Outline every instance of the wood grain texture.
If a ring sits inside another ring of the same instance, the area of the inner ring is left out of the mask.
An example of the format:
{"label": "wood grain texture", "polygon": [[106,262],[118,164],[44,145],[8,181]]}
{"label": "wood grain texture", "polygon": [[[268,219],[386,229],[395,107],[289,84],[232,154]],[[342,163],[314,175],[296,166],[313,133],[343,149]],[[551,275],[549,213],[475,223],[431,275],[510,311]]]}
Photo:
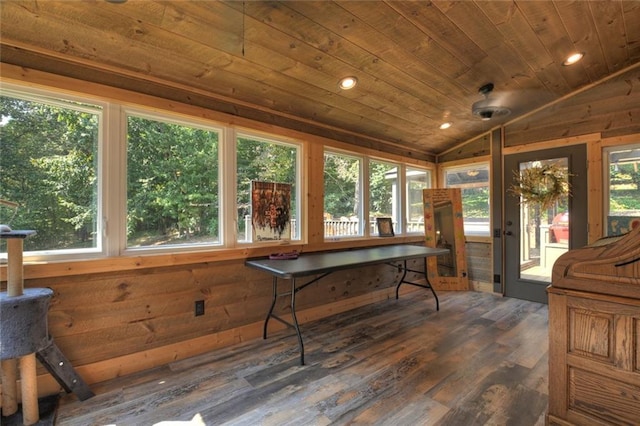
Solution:
{"label": "wood grain texture", "polygon": [[[570,95],[638,62],[640,58],[640,9],[635,2],[617,0],[589,2],[543,1],[426,1],[251,1],[171,2],[147,0],[134,2],[13,0],[4,2],[1,11],[2,62],[9,63],[206,106],[217,111],[380,150],[422,158],[441,153],[560,98]],[[482,98],[477,89],[490,81],[495,84],[498,102],[512,110],[510,117],[494,118],[488,124],[472,115],[471,105]],[[597,116],[590,119],[594,126],[621,134],[627,129],[619,124],[607,127],[607,117]],[[338,90],[338,80],[351,74],[360,80],[356,91]],[[561,65],[566,56],[578,50],[587,53],[579,64],[569,67]],[[438,127],[445,120],[455,124],[443,133]]]}
{"label": "wood grain texture", "polygon": [[548,140],[572,137],[599,132],[619,132],[619,134],[629,134],[636,133],[640,123],[640,112],[637,107],[640,103],[640,66],[634,65],[625,72],[610,78],[605,84],[601,84],[570,97],[565,98],[546,108],[528,115],[505,126],[505,146],[510,147]]}
{"label": "wood grain texture", "polygon": [[[541,304],[471,292],[445,292],[440,295],[442,309],[436,313],[429,298],[424,292],[412,291],[399,300],[383,301],[306,324],[303,329],[307,343],[307,365],[300,367],[294,335],[288,330],[277,332],[267,340],[255,339],[143,372],[94,385],[95,397],[81,403],[72,395],[63,397],[58,414],[57,425],[118,424],[152,424],[162,421],[186,421],[200,418],[204,424],[254,425],[422,424],[426,425],[489,424],[543,425],[547,401],[546,387],[547,379],[547,307]],[[526,361],[516,354],[537,352],[536,361]]]}
{"label": "wood grain texture", "polygon": [[[140,354],[138,359],[126,361],[135,365],[133,370],[158,365],[151,353],[163,347],[170,348],[185,341],[185,348],[175,352],[176,357],[198,353],[198,340],[210,335],[212,340],[221,339],[220,345],[255,337],[253,325],[262,323],[271,303],[271,277],[267,274],[245,267],[241,261],[227,261],[148,269],[143,271],[127,271],[59,277],[28,281],[28,287],[48,287],[54,291],[48,317],[49,332],[73,366],[84,374],[88,370],[88,382],[93,383],[94,376],[89,366],[101,366],[106,370],[97,375],[102,381],[112,359],[110,378],[121,370],[131,372],[131,365],[121,368],[116,366],[128,356]],[[296,301],[302,322],[368,303],[393,291],[400,275],[397,269],[384,264],[335,272],[299,294]],[[193,303],[198,300],[205,301],[205,315],[195,317]],[[286,315],[290,312],[290,307],[283,298],[275,308]],[[425,265],[418,260],[409,261],[409,268],[421,271]],[[406,279],[421,280],[419,274],[409,273]],[[289,282],[280,282],[281,289],[286,291]]]}
{"label": "wood grain texture", "polygon": [[[423,189],[423,202],[425,237],[426,247],[445,248],[451,251],[449,255],[433,257],[426,258],[429,281],[435,290],[460,290],[465,291],[470,289],[467,265],[466,247],[464,233],[461,188],[441,188],[437,189]],[[446,207],[441,214],[441,219],[437,213],[439,207]]]}
{"label": "wood grain texture", "polygon": [[[640,376],[637,366],[640,343],[638,339],[638,322],[640,318],[640,276],[636,269],[626,268],[621,258],[629,257],[637,263],[637,253],[640,246],[640,229],[636,229],[617,240],[605,240],[607,244],[573,250],[560,257],[554,266],[552,285],[549,289],[549,320],[552,325],[549,330],[549,372],[550,376],[549,397],[549,424],[593,424],[636,425],[640,416]],[[580,272],[575,277],[573,272],[575,265]]]}
{"label": "wood grain texture", "polygon": [[469,160],[476,159],[490,155],[491,135],[488,133],[458,146],[453,149],[441,154],[437,158],[438,164],[458,160]]}
{"label": "wood grain texture", "polygon": [[469,275],[469,279],[476,282],[488,283],[492,283],[493,279],[493,266],[491,261],[492,257],[492,243],[476,242],[471,242],[467,241],[465,244],[465,248],[467,260],[467,268]]}

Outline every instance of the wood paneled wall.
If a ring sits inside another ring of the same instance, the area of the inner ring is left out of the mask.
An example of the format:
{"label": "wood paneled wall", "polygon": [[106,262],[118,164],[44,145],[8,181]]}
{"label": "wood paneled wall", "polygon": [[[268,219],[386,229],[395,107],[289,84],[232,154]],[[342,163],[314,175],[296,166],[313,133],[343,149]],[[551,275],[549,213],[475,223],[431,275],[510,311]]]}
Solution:
{"label": "wood paneled wall", "polygon": [[[37,288],[48,287],[54,291],[48,318],[49,331],[56,343],[82,377],[90,384],[153,367],[249,339],[260,338],[264,319],[271,300],[272,279],[270,275],[245,267],[242,261],[223,261],[131,271],[79,275],[26,280],[26,286]],[[399,271],[388,264],[337,272],[324,278],[299,294],[297,300],[298,318],[301,323],[395,296],[395,284],[399,278]],[[40,367],[39,372],[39,393],[43,395],[60,392],[60,386]],[[286,318],[291,308],[283,297],[275,308]],[[205,300],[205,315],[196,317],[194,310],[196,300]],[[423,269],[423,263],[414,261],[411,267],[417,270]],[[284,292],[291,283],[282,280],[279,285]],[[284,327],[273,320],[270,325],[274,330]]]}
{"label": "wood paneled wall", "polygon": [[460,145],[437,156],[437,163],[444,163],[453,161],[468,160],[472,160],[481,157],[489,156],[491,152],[491,137],[490,133],[486,133],[486,134]]}
{"label": "wood paneled wall", "polygon": [[[259,246],[200,252],[167,254],[151,256],[130,256],[25,265],[25,287],[37,288],[46,287],[54,290],[49,316],[49,331],[62,351],[83,378],[90,384],[157,366],[241,341],[261,337],[264,318],[271,302],[271,276],[243,266],[247,257],[264,256],[273,251],[273,247]],[[420,235],[383,239],[378,238],[325,242],[322,229],[323,206],[322,194],[312,182],[322,181],[324,147],[344,149],[423,167],[433,165],[424,161],[392,154],[382,154],[374,148],[364,148],[201,108],[197,106],[152,97],[144,94],[82,81],[30,69],[16,67],[2,63],[0,67],[3,81],[57,89],[69,93],[80,92],[125,104],[135,104],[198,117],[231,126],[244,127],[303,141],[308,174],[303,181],[308,223],[307,244],[292,244],[286,248],[309,252],[398,243],[422,244]],[[338,272],[320,280],[301,293],[297,301],[301,323],[390,297],[395,297],[396,268],[381,265]],[[40,367],[38,388],[41,395],[60,392],[60,385]],[[205,315],[195,317],[196,300],[205,300]],[[6,280],[6,267],[0,266],[0,281]],[[286,314],[290,308],[284,300],[279,308]],[[283,328],[278,322],[272,321],[270,327]],[[417,262],[411,268],[420,270],[423,265]]]}
{"label": "wood paneled wall", "polygon": [[[212,263],[133,271],[30,280],[29,287],[50,287],[54,292],[49,314],[49,329],[58,345],[74,365],[85,365],[163,346],[263,321],[271,301],[272,280],[270,275],[246,267],[239,261]],[[399,278],[397,269],[384,265],[377,267],[363,268],[337,272],[321,280],[307,291],[301,292],[297,299],[297,307],[302,310],[388,288]],[[194,313],[194,302],[198,300],[205,300],[205,315],[196,317]],[[291,311],[283,298],[278,308],[282,313]],[[289,283],[284,281],[280,285],[285,291]]]}
{"label": "wood paneled wall", "polygon": [[[89,384],[135,372],[236,342],[260,337],[263,318],[270,301],[271,278],[265,274],[243,267],[244,257],[268,254],[267,250],[238,250],[231,255],[212,254],[168,256],[145,259],[124,258],[50,265],[29,265],[25,271],[26,287],[51,287],[54,292],[49,318],[50,332],[61,349]],[[397,278],[397,269],[381,266],[343,271],[327,277],[299,295],[300,321],[318,318],[394,295],[392,284]],[[539,114],[537,123],[531,116],[527,124],[514,124],[505,129],[505,146],[517,146],[566,133],[566,126],[544,126],[548,117],[563,115],[557,112]],[[304,251],[312,251],[381,244],[381,240],[347,241],[331,245],[324,243],[317,220],[322,217],[322,199],[313,187],[307,190],[309,217],[317,219],[308,231],[309,244]],[[3,77],[36,85],[52,85],[70,91],[84,88],[77,81],[31,70],[6,67],[3,63]],[[490,281],[491,239],[468,245],[471,279],[478,282]],[[632,133],[637,127],[637,102],[633,105],[614,94],[614,101],[590,99],[602,108],[612,108],[616,117],[624,110],[628,111],[626,131]],[[309,164],[314,181],[321,175],[320,156],[324,145],[348,148],[335,141],[309,136]],[[87,92],[113,99],[150,100],[147,96],[116,89],[107,89],[94,83],[84,86]],[[571,133],[597,129],[603,134],[611,130],[604,111],[596,125],[584,116],[585,126],[579,126],[578,113],[570,113],[564,117],[577,117]],[[41,394],[55,393],[60,389],[53,379],[41,370],[39,387]],[[461,146],[460,153],[466,158],[474,158],[477,152],[486,153],[484,137],[472,142],[468,150]],[[234,125],[256,124],[243,119],[202,111],[203,118],[225,119]],[[195,300],[205,300],[205,316],[194,317]],[[181,105],[168,101],[162,106],[169,110],[179,110]],[[420,237],[398,239],[393,242],[420,243]],[[602,191],[601,182],[592,195],[595,200]],[[258,125],[261,130],[274,131],[273,126]],[[288,131],[288,136],[301,137],[305,134]],[[361,152],[372,153],[376,150],[360,148]],[[638,91],[633,89],[633,95],[636,100]]]}
{"label": "wood paneled wall", "polygon": [[467,241],[465,246],[467,259],[467,268],[469,275],[469,279],[471,284],[475,290],[491,292],[493,287],[492,248],[491,242]]}
{"label": "wood paneled wall", "polygon": [[640,133],[640,63],[627,70],[571,96],[564,98],[550,106],[532,113],[505,125],[504,147],[511,147],[544,141],[561,139],[596,133],[600,133],[603,138],[608,138],[636,133]]}

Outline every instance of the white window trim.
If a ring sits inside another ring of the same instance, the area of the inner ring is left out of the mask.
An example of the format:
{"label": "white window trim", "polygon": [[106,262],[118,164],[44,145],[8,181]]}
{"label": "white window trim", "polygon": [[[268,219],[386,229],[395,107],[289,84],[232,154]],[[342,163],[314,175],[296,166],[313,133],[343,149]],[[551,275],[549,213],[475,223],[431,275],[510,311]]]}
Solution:
{"label": "white window trim", "polygon": [[[102,258],[106,255],[105,242],[105,233],[104,208],[106,204],[104,199],[105,193],[104,185],[100,180],[106,168],[104,156],[106,136],[103,125],[99,124],[98,129],[98,141],[97,152],[98,158],[96,174],[97,180],[96,220],[96,247],[92,248],[29,251],[24,252],[24,259],[33,262],[37,262],[75,260],[79,257],[86,259]],[[98,123],[105,123],[109,116],[107,112],[109,107],[108,103],[91,97],[74,95],[66,93],[59,93],[55,91],[17,85],[3,82],[0,94],[25,100],[88,113],[98,115]],[[81,105],[73,105],[59,99],[85,104],[95,105],[99,110]],[[2,252],[0,259],[6,260],[7,254]]]}
{"label": "white window trim", "polygon": [[[121,102],[110,102],[97,96],[75,94],[54,88],[37,88],[2,82],[2,94],[26,100],[82,110],[82,106],[71,105],[58,99],[100,107],[96,173],[98,179],[96,224],[97,232],[95,249],[52,250],[24,252],[26,261],[84,260],[109,257],[120,257],[228,249],[265,246],[273,246],[275,242],[238,242],[237,237],[237,206],[236,140],[238,136],[266,142],[287,145],[296,147],[296,209],[298,239],[291,242],[298,244],[307,244],[308,228],[306,221],[308,216],[307,194],[311,185],[305,172],[309,169],[307,156],[308,142],[251,129],[237,127],[166,109],[149,107]],[[153,247],[127,247],[126,225],[127,213],[127,119],[128,115],[219,132],[218,160],[219,164],[219,243],[172,245]],[[372,159],[398,167],[397,218],[398,228],[396,234],[406,234],[406,168],[423,170],[430,174],[432,187],[435,169],[376,157],[326,146],[323,153],[354,158],[359,161],[360,184],[357,190],[361,201],[359,207],[360,227],[358,236],[324,237],[324,241],[375,238],[368,227],[369,201],[369,163]],[[88,107],[86,112],[97,113],[95,109]]]}
{"label": "white window trim", "polygon": [[[404,214],[405,209],[404,201],[406,188],[405,185],[405,165],[403,164],[384,159],[372,158],[368,158],[367,165],[367,184],[364,188],[369,188],[369,182],[371,170],[369,166],[372,161],[381,164],[387,165],[391,167],[395,167],[397,175],[396,180],[396,205],[394,210],[392,203],[392,220],[395,220],[396,224],[394,228],[394,234],[404,234],[405,225]],[[371,214],[370,209],[370,200],[367,200],[367,223]],[[378,233],[372,234],[368,236],[372,237],[378,237]],[[366,227],[368,232],[370,232],[371,225]],[[368,195],[371,191],[363,191]]]}
{"label": "white window trim", "polygon": [[[448,172],[456,172],[474,169],[486,169],[488,172],[488,178],[487,185],[489,192],[489,203],[491,203],[491,193],[492,189],[491,182],[492,177],[491,170],[491,165],[490,161],[484,161],[480,162],[471,162],[462,164],[458,164],[454,166],[443,166],[441,170],[442,187],[447,188],[462,188],[460,189],[475,187],[479,187],[474,185],[466,185],[448,186],[446,176]],[[478,235],[476,234],[467,234],[465,229],[465,239],[469,241],[474,240],[484,241],[492,237],[491,232],[493,228],[493,217],[491,214],[491,204],[489,204],[489,229],[487,234]]]}
{"label": "white window trim", "polygon": [[[303,198],[303,181],[306,180],[303,174],[307,167],[303,167],[302,160],[305,156],[306,148],[304,143],[298,140],[277,135],[273,135],[247,129],[233,129],[233,144],[232,155],[233,171],[226,176],[232,176],[232,181],[228,178],[226,181],[228,185],[233,187],[233,197],[227,200],[233,200],[230,213],[233,219],[227,222],[234,228],[230,231],[233,238],[228,240],[228,247],[268,246],[288,244],[289,243],[302,244],[306,243],[306,199]],[[295,191],[296,202],[297,202],[296,216],[298,232],[298,239],[291,239],[275,241],[252,241],[250,242],[238,241],[237,207],[235,203],[237,199],[237,166],[236,162],[237,158],[236,151],[237,141],[240,137],[266,143],[296,148],[296,167],[295,174],[296,178]]]}
{"label": "white window trim", "polygon": [[237,232],[238,226],[236,208],[237,192],[236,187],[237,175],[236,144],[237,135],[235,128],[225,128],[221,135],[221,145],[219,148],[220,165],[219,169],[220,201],[220,238],[223,243],[225,248],[232,248],[237,246]]}
{"label": "white window trim", "polygon": [[402,184],[402,205],[401,203],[402,232],[407,235],[419,235],[424,233],[419,231],[413,232],[408,232],[409,222],[409,201],[407,191],[408,193],[408,184],[407,175],[409,170],[413,170],[423,172],[427,175],[428,183],[427,188],[429,189],[433,187],[433,182],[434,170],[424,167],[418,167],[418,166],[402,164],[401,166]]}
{"label": "white window trim", "polygon": [[[120,197],[122,203],[117,221],[119,225],[116,238],[119,242],[119,255],[128,256],[208,251],[227,247],[222,235],[218,236],[219,243],[184,244],[180,244],[151,247],[146,246],[140,247],[127,247],[126,227],[127,207],[127,192],[126,194],[128,172],[127,145],[127,117],[131,116],[171,124],[190,127],[218,133],[218,198],[221,205],[222,185],[220,178],[222,157],[220,152],[225,141],[224,136],[224,128],[212,122],[199,120],[188,116],[166,113],[160,113],[142,108],[132,107],[123,108],[120,117],[120,125],[123,131],[120,135],[118,147],[121,154],[121,162],[118,162],[117,168],[121,170],[117,191],[122,192]],[[222,207],[220,204],[218,208],[219,223],[226,223]],[[223,234],[222,226],[219,233]]]}
{"label": "white window trim", "polygon": [[[324,242],[330,242],[343,241],[353,239],[360,239],[368,237],[364,231],[366,229],[365,222],[365,212],[368,212],[368,204],[369,200],[367,192],[363,189],[368,186],[368,176],[365,176],[365,171],[369,168],[364,166],[367,160],[366,156],[343,150],[329,148],[325,148],[323,152],[323,159],[326,154],[352,158],[359,161],[359,180],[360,184],[357,190],[358,196],[361,201],[358,213],[359,220],[358,235],[340,236],[329,236],[323,235]],[[323,201],[323,211],[324,209],[324,199]],[[367,186],[365,186],[365,178],[366,182]],[[323,188],[324,186],[324,179],[323,181]]]}
{"label": "white window trim", "polygon": [[602,221],[602,229],[603,235],[607,235],[609,226],[608,220],[610,213],[610,199],[611,177],[609,172],[611,163],[610,162],[610,156],[611,152],[629,150],[640,149],[640,143],[635,144],[625,144],[608,146],[603,148],[602,162],[603,172],[603,178],[602,203],[603,207],[602,214],[603,214]]}

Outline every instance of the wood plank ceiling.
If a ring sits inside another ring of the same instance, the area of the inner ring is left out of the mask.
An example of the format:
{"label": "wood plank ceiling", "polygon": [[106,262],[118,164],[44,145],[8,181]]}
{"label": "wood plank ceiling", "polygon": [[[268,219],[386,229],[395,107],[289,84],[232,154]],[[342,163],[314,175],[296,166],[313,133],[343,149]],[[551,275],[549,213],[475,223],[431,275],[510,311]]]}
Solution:
{"label": "wood plank ceiling", "polygon": [[[147,0],[47,1],[3,1],[1,7],[1,61],[149,93],[389,152],[412,155],[418,158],[440,153],[534,109],[586,87],[640,61],[640,2],[632,1],[154,1]],[[483,99],[477,90],[489,81],[496,87],[489,97],[494,104],[511,109],[511,115],[484,121],[472,114],[472,104]],[[339,90],[338,79],[354,75],[359,83],[350,91]],[[567,54],[585,52],[584,60],[572,66],[561,65]],[[438,126],[448,120],[453,127],[441,131]]]}

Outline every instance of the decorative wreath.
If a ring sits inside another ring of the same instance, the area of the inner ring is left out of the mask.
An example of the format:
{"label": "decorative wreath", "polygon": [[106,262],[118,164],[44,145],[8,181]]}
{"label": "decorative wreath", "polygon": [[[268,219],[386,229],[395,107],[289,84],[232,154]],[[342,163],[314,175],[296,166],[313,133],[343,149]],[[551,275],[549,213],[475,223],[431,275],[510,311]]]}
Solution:
{"label": "decorative wreath", "polygon": [[543,210],[552,207],[559,198],[565,195],[569,194],[569,185],[568,181],[569,173],[565,170],[555,165],[543,165],[531,167],[520,171],[514,171],[514,183],[510,189],[512,193],[521,198],[523,204],[538,204]]}

